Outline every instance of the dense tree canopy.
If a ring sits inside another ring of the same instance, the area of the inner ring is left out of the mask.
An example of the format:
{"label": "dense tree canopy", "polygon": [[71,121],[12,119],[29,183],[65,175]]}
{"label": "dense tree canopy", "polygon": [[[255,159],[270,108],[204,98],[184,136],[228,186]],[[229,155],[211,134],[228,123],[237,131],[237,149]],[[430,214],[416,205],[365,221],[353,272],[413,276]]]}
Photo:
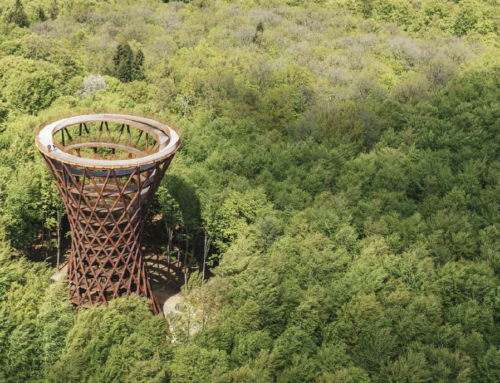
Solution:
{"label": "dense tree canopy", "polygon": [[[0,382],[99,382],[489,382],[500,381],[500,4],[499,0],[370,0],[174,1],[14,0],[0,4]],[[40,247],[54,252],[54,233],[60,200],[33,142],[37,125],[50,117],[92,110],[149,114],[174,122],[181,129],[182,145],[158,191],[152,215],[161,217],[161,225],[148,225],[149,237],[162,238],[169,260],[178,257],[190,274],[178,318],[153,317],[143,299],[122,297],[108,307],[76,310],[65,300],[67,285],[49,281],[53,268],[39,259]]]}

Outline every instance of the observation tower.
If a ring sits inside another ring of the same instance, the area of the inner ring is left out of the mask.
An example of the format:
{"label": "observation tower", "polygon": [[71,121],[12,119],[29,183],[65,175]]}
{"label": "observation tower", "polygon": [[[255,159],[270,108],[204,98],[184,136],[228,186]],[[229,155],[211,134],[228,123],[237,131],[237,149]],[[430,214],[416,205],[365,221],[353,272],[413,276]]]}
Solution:
{"label": "observation tower", "polygon": [[72,235],[67,277],[70,284],[69,294],[72,302],[78,307],[106,303],[111,299],[124,295],[136,294],[150,298],[152,311],[157,314],[163,311],[153,295],[141,251],[141,243],[148,207],[157,188],[180,144],[179,131],[172,125],[167,125],[148,118],[115,114],[96,114],[71,117],[42,125],[37,132],[36,145],[51,171],[66,208]]}

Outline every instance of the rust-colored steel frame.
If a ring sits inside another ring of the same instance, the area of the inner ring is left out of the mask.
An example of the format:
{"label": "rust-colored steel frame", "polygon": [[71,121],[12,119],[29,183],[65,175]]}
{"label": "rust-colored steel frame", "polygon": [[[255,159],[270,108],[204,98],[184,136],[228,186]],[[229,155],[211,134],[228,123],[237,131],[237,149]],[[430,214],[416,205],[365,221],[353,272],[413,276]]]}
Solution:
{"label": "rust-colored steel frame", "polygon": [[[102,303],[106,304],[111,299],[124,295],[136,294],[150,298],[152,311],[157,314],[163,311],[153,295],[141,251],[141,244],[148,207],[180,143],[178,132],[175,127],[141,117],[118,115],[90,115],[69,118],[41,126],[37,134],[36,143],[52,174],[65,205],[72,234],[71,250],[67,277],[69,281],[71,301],[78,307]],[[121,125],[121,132],[113,137],[108,125],[112,122]],[[93,158],[85,158],[81,156],[82,147],[94,149]],[[91,122],[100,124],[99,133],[93,135],[88,126]],[[113,159],[117,148],[128,155],[128,159]],[[98,152],[97,148],[107,148],[112,152],[110,160]],[[140,129],[137,140],[132,144],[130,128]],[[79,127],[77,134],[72,137],[68,128],[75,125]],[[125,145],[119,140],[125,130],[128,136]],[[62,143],[55,141],[55,135],[60,131]],[[139,142],[144,131],[146,136],[141,148]],[[148,135],[154,139],[154,145],[148,144]],[[77,156],[69,154],[76,151]]]}

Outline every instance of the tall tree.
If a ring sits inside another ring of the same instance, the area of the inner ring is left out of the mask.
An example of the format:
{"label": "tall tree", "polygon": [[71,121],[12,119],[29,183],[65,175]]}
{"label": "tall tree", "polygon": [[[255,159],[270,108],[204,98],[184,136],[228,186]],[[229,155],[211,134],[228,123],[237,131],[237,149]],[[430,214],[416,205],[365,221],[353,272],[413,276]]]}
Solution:
{"label": "tall tree", "polygon": [[264,31],[264,25],[262,21],[259,21],[258,25],[257,25],[255,34],[252,39],[252,42],[257,43],[258,43]]}
{"label": "tall tree", "polygon": [[128,43],[118,44],[118,46],[114,56],[115,75],[121,82],[131,82],[134,78],[134,57],[132,49]]}
{"label": "tall tree", "polygon": [[21,1],[22,0],[16,0],[15,4],[12,11],[9,16],[9,21],[16,24],[21,28],[30,26],[29,25],[29,21],[27,16],[24,10],[24,7]]}
{"label": "tall tree", "polygon": [[144,66],[145,57],[143,52],[140,48],[135,55],[133,62],[133,80],[143,80],[145,79],[143,66]]}
{"label": "tall tree", "polygon": [[178,203],[172,196],[168,188],[169,184],[165,182],[164,186],[160,186],[156,194],[160,205],[160,212],[162,213],[167,233],[167,269],[168,267],[167,282],[170,278],[171,266],[172,243],[174,232],[174,227],[182,225],[182,213]]}
{"label": "tall tree", "polygon": [[57,17],[59,13],[59,9],[58,5],[57,0],[53,0],[51,6],[49,10],[49,13],[51,20],[55,20]]}
{"label": "tall tree", "polygon": [[43,22],[47,20],[47,18],[44,10],[40,5],[37,9],[37,16],[39,21]]}

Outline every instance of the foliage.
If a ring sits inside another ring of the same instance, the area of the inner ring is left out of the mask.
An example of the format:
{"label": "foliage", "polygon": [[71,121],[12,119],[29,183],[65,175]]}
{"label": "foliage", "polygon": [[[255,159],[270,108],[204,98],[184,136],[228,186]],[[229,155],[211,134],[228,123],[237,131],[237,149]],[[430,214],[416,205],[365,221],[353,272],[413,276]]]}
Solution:
{"label": "foliage", "polygon": [[24,8],[23,4],[21,0],[16,0],[13,8],[9,16],[9,21],[15,24],[21,28],[30,26],[29,25],[29,21],[27,16],[24,10]]}
{"label": "foliage", "polygon": [[49,106],[57,96],[57,92],[55,88],[55,85],[51,77],[43,72],[39,73],[24,74],[19,77],[11,79],[9,85],[4,91],[6,98],[12,107],[24,113],[35,114],[41,110]]}
{"label": "foliage", "polygon": [[[500,11],[499,1],[373,0],[182,2],[145,1],[35,0],[18,2],[12,12],[24,11],[26,21],[13,21],[9,7],[0,7],[0,380],[7,381],[291,382],[498,382],[500,347],[500,239],[499,199],[500,185],[500,52],[498,47]],[[134,297],[114,300],[109,307],[75,311],[65,298],[65,283],[49,283],[50,267],[35,261],[35,247],[50,241],[60,199],[32,142],[37,125],[56,115],[90,111],[124,110],[171,120],[181,129],[182,144],[156,195],[153,221],[145,237],[168,242],[168,257],[181,256],[191,274],[177,318],[152,317],[144,300]]]}
{"label": "foliage", "polygon": [[128,82],[132,81],[133,77],[133,69],[134,57],[130,44],[126,43],[118,45],[115,55],[113,59],[115,67],[115,76],[123,82]]}
{"label": "foliage", "polygon": [[144,74],[143,69],[145,58],[143,51],[139,50],[135,55],[128,43],[119,44],[113,59],[115,67],[114,71],[114,75],[123,82],[127,82],[144,80]]}

